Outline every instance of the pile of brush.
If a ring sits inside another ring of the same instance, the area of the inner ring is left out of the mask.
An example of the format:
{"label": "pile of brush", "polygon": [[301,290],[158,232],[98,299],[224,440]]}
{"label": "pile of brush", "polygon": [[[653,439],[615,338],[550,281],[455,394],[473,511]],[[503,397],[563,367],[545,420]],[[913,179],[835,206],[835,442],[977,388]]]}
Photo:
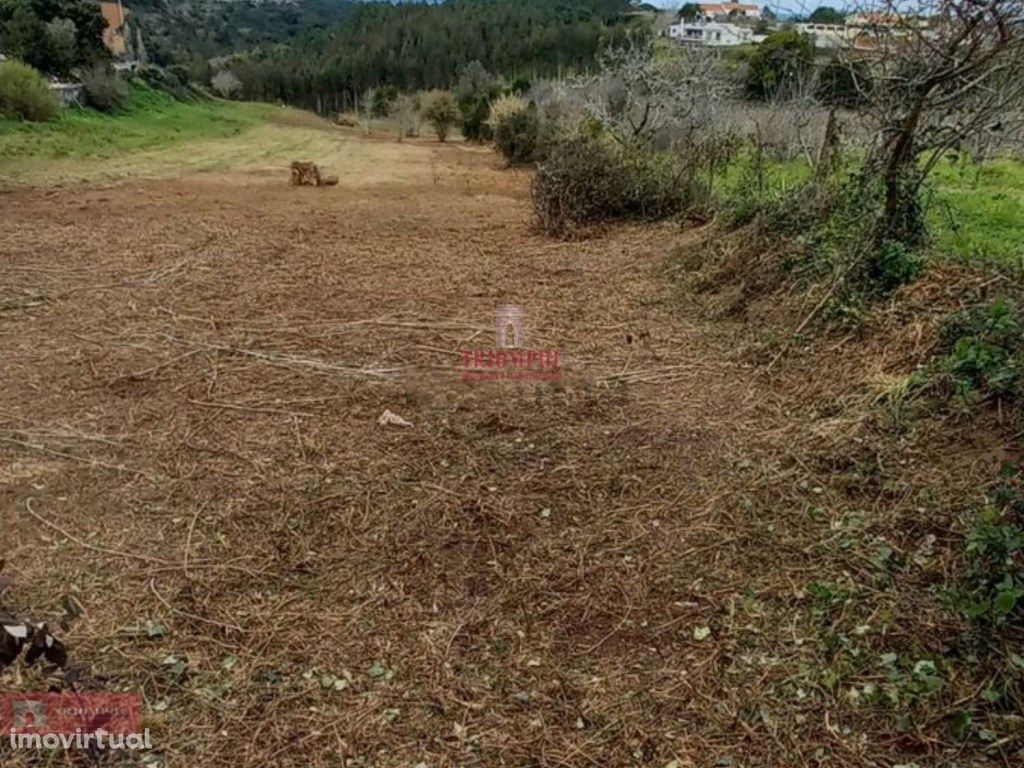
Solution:
{"label": "pile of brush", "polygon": [[24,662],[30,666],[42,659],[58,667],[64,667],[68,661],[67,652],[63,643],[51,634],[46,624],[35,624],[21,620],[8,610],[3,598],[9,587],[9,582],[1,573],[6,562],[0,560],[0,669],[13,664],[24,651]]}

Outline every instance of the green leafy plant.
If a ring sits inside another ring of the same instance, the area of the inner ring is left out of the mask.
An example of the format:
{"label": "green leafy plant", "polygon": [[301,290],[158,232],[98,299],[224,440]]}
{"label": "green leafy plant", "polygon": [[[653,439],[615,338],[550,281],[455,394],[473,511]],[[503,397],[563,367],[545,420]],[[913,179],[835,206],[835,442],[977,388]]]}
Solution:
{"label": "green leafy plant", "polygon": [[1005,298],[999,298],[986,305],[979,305],[962,311],[950,318],[943,331],[943,342],[949,354],[940,362],[937,372],[951,379],[955,395],[967,404],[988,398],[1018,400],[1024,392],[1024,317],[1016,304]]}
{"label": "green leafy plant", "polygon": [[23,62],[12,60],[0,63],[0,113],[9,118],[18,118],[33,122],[42,122],[55,117],[59,110],[59,105],[55,95],[39,72]]}
{"label": "green leafy plant", "polygon": [[970,620],[989,625],[1020,623],[1024,618],[1024,499],[1016,489],[1005,486],[998,489],[984,506],[972,513],[967,523],[965,554],[967,559],[967,568],[963,586],[955,595],[955,604]]}
{"label": "green leafy plant", "polygon": [[370,114],[376,118],[384,118],[389,116],[392,112],[393,105],[398,96],[397,88],[393,86],[382,86],[371,91],[368,98]]}
{"label": "green leafy plant", "polygon": [[489,121],[494,140],[495,149],[511,164],[529,162],[535,159],[539,150],[540,128],[540,119],[536,108],[521,96],[505,96],[500,98],[492,105]]}
{"label": "green leafy plant", "polygon": [[807,37],[794,30],[783,30],[769,35],[758,47],[750,57],[746,85],[747,93],[754,98],[767,99],[796,87],[810,69],[813,57],[813,49]]}
{"label": "green leafy plant", "polygon": [[22,61],[47,74],[65,76],[75,67],[89,66],[109,59],[109,53],[103,42],[103,32],[106,26],[98,3],[87,0],[63,0],[59,2],[21,1],[0,2],[0,49],[8,56]]}
{"label": "green leafy plant", "polygon": [[454,91],[458,108],[461,118],[462,134],[468,141],[483,141],[491,138],[491,128],[488,120],[491,101],[497,97],[500,92],[500,82],[488,72],[479,61],[471,61],[462,71]]}
{"label": "green leafy plant", "polygon": [[870,248],[866,258],[862,278],[875,291],[882,294],[887,294],[899,287],[908,283],[915,279],[922,273],[923,261],[919,253],[902,242],[889,240]]}
{"label": "green leafy plant", "polygon": [[423,115],[426,122],[430,124],[440,142],[445,142],[451,130],[458,120],[458,115],[454,101],[449,93],[440,91],[427,94],[424,98]]}

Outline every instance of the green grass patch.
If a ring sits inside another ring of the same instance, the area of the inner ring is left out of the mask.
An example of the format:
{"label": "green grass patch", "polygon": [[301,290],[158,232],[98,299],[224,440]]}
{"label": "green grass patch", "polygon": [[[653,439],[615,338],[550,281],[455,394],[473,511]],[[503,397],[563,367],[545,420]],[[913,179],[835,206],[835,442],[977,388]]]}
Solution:
{"label": "green grass patch", "polygon": [[939,252],[944,255],[965,259],[1017,264],[1024,262],[1024,163],[1010,159],[1001,159],[978,164],[963,160],[939,162],[930,178],[931,192],[928,208],[928,222]]}
{"label": "green grass patch", "polygon": [[765,157],[759,164],[753,150],[748,147],[741,150],[736,156],[714,180],[714,192],[721,198],[727,200],[745,196],[754,196],[768,198],[775,198],[786,194],[810,179],[813,169],[804,157],[785,161]]}
{"label": "green grass patch", "polygon": [[741,226],[753,220],[760,214],[775,218],[781,209],[793,202],[791,197],[811,178],[813,168],[802,158],[785,161],[758,155],[754,149],[748,146],[741,149],[722,170],[716,173],[713,182],[712,196],[716,207],[730,226]]}
{"label": "green grass patch", "polygon": [[6,164],[27,158],[53,159],[64,158],[109,158],[131,152],[162,147],[188,140],[231,137],[271,119],[279,110],[272,105],[199,99],[183,101],[136,81],[123,108],[113,114],[104,114],[91,109],[65,109],[55,120],[36,124],[0,119],[0,171]]}
{"label": "green grass patch", "polygon": [[[1024,162],[1008,158],[978,163],[964,159],[940,161],[929,177],[924,199],[929,233],[933,239],[935,253],[941,257],[1014,265],[1024,268]],[[811,177],[814,169],[802,158],[786,161],[766,158],[760,166],[750,149],[744,149],[715,179],[715,196],[741,222],[753,213],[781,200]],[[855,164],[848,158],[848,166],[838,170],[837,175],[854,172]]]}

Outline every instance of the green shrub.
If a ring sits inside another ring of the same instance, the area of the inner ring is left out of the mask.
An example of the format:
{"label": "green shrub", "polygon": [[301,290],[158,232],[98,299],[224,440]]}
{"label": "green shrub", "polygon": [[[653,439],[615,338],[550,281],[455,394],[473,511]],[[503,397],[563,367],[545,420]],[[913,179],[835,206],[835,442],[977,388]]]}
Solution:
{"label": "green shrub", "polygon": [[371,116],[377,118],[385,118],[391,115],[393,104],[399,95],[396,86],[382,86],[371,90],[368,96],[369,108]]}
{"label": "green shrub", "polygon": [[539,166],[532,185],[532,199],[538,225],[546,232],[564,234],[575,225],[630,218],[654,220],[667,217],[688,209],[694,202],[700,188],[691,172],[677,158],[644,145],[622,146],[598,132],[592,133],[579,132],[557,138],[547,150],[546,158]]}
{"label": "green shrub", "polygon": [[0,113],[9,118],[19,118],[33,122],[45,121],[55,117],[59,110],[59,103],[56,96],[40,73],[28,65],[16,60],[0,62]]}
{"label": "green shrub", "polygon": [[996,299],[992,303],[963,310],[950,318],[943,330],[943,341],[948,353],[939,365],[938,374],[950,376],[956,396],[966,403],[993,397],[1018,401],[1024,393],[1024,316],[1015,304],[1005,299]]}
{"label": "green shrub", "polygon": [[519,96],[506,96],[497,100],[492,107],[489,121],[495,144],[495,149],[511,164],[529,162],[537,158],[540,135],[540,119],[535,107]]}
{"label": "green shrub", "polygon": [[488,122],[489,112],[489,102],[484,98],[473,96],[458,99],[458,108],[460,116],[460,123],[463,136],[469,141],[482,142],[489,140],[491,136],[490,126]]}
{"label": "green shrub", "polygon": [[881,186],[876,181],[859,172],[840,174],[826,180],[804,177],[785,185],[767,177],[756,154],[742,159],[749,166],[741,171],[728,196],[720,202],[726,222],[734,226],[753,225],[759,234],[781,238],[789,242],[788,255],[779,265],[794,279],[805,284],[834,280],[835,288],[825,314],[848,325],[863,316],[863,310],[871,301],[884,296],[920,276],[926,265],[923,253],[911,244],[890,238],[879,238],[877,228],[882,206]]}
{"label": "green shrub", "polygon": [[423,102],[423,117],[432,127],[440,142],[444,142],[447,138],[451,129],[458,121],[458,115],[454,101],[449,93],[442,91],[434,91],[425,95]]}
{"label": "green shrub", "polygon": [[762,41],[751,55],[749,60],[746,87],[748,94],[754,98],[767,99],[796,86],[810,68],[813,60],[813,49],[807,37],[794,30],[783,30],[772,34]]}
{"label": "green shrub", "polygon": [[496,124],[526,110],[530,107],[530,103],[524,96],[517,94],[507,94],[500,97],[494,101],[490,108],[488,121],[493,129]]}
{"label": "green shrub", "polygon": [[120,76],[109,67],[102,65],[96,65],[85,73],[82,78],[82,83],[86,104],[100,111],[107,112],[113,111],[122,105],[129,92],[128,86]]}
{"label": "green shrub", "polygon": [[531,86],[530,81],[522,77],[518,77],[513,80],[507,91],[512,94],[524,95],[530,90]]}
{"label": "green shrub", "polygon": [[1024,500],[1016,490],[1009,486],[1003,486],[996,491],[984,506],[968,519],[966,529],[966,571],[960,588],[954,594],[955,604],[966,617],[983,625],[995,626],[1011,623],[1020,623],[1024,618],[1024,522]]}
{"label": "green shrub", "polygon": [[464,138],[470,141],[484,141],[491,138],[491,130],[488,121],[491,101],[495,99],[500,92],[500,82],[488,72],[479,61],[472,61],[463,68],[454,90],[457,105],[461,119],[461,128]]}
{"label": "green shrub", "polygon": [[869,246],[867,255],[864,260],[864,268],[859,275],[863,283],[871,287],[871,292],[886,295],[903,285],[911,282],[922,274],[924,261],[920,253],[902,242],[889,240],[877,245]]}
{"label": "green shrub", "polygon": [[179,99],[186,99],[195,95],[189,88],[189,79],[188,71],[179,65],[175,65],[166,69],[152,65],[148,65],[140,70],[139,75],[144,82],[154,88],[167,93]]}
{"label": "green shrub", "polygon": [[98,3],[91,0],[62,0],[49,2],[10,0],[0,3],[0,47],[7,56],[23,61],[48,75],[66,76],[73,67],[81,67],[109,59],[109,53],[103,42],[103,32],[106,26]]}
{"label": "green shrub", "polygon": [[171,64],[166,70],[168,76],[176,81],[179,86],[188,86],[190,79],[189,71],[187,67],[181,64]]}

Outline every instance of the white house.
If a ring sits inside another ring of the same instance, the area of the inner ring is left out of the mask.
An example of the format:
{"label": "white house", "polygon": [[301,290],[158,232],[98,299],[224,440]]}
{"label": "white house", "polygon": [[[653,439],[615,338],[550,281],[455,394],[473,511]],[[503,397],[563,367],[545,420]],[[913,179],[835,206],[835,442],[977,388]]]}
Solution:
{"label": "white house", "polygon": [[706,20],[711,20],[736,16],[753,19],[760,19],[761,9],[757,4],[727,3],[716,3],[714,4],[698,4],[701,14]]}
{"label": "white house", "polygon": [[687,44],[693,44],[714,47],[736,46],[755,42],[755,37],[752,29],[728,23],[699,21],[691,22],[681,21],[667,27],[667,36],[671,39]]}
{"label": "white house", "polygon": [[796,29],[802,34],[808,36],[815,47],[821,49],[836,49],[846,46],[852,37],[848,28],[844,25],[808,23],[801,23],[796,25]]}

